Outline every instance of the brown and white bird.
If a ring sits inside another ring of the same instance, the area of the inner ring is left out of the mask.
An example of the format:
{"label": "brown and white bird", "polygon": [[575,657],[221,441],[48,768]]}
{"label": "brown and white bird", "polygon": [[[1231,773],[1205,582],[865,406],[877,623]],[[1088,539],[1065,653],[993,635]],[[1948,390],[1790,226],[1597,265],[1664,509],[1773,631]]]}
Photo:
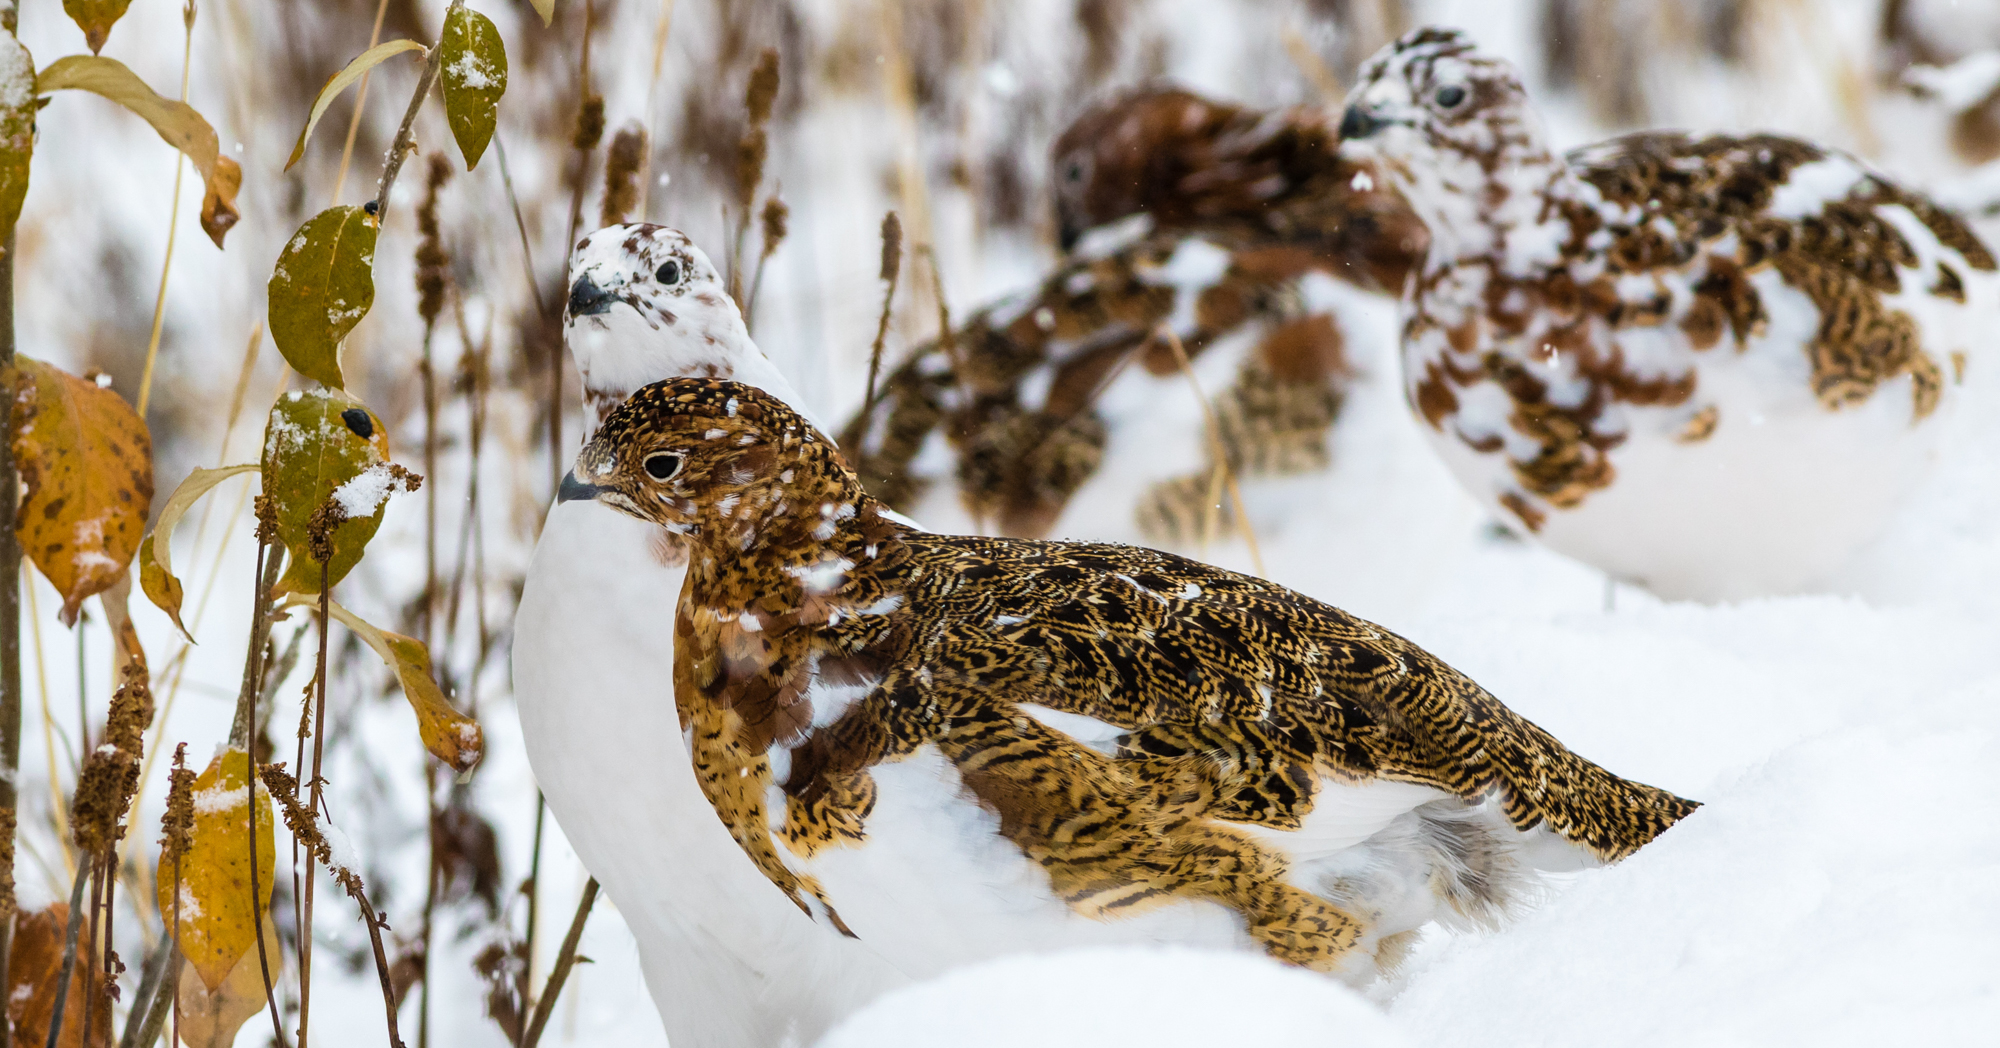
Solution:
{"label": "brown and white bird", "polygon": [[1987,366],[2000,317],[1994,257],[1962,221],[1838,151],[1778,135],[1637,134],[1559,156],[1512,67],[1457,31],[1429,28],[1410,33],[1372,58],[1350,96],[1342,126],[1343,152],[1374,165],[1429,227],[1429,250],[1406,298],[1402,344],[1405,387],[1433,445],[1472,494],[1552,548],[1669,597],[1730,599],[1803,589],[1828,578],[1875,536],[1936,455],[1941,418],[1969,367]]}
{"label": "brown and white bird", "polygon": [[[1333,457],[1328,437],[1355,372],[1348,345],[1373,331],[1360,290],[1398,292],[1421,252],[1425,233],[1416,216],[1362,167],[1342,158],[1325,116],[1309,107],[1258,113],[1174,88],[1135,91],[1085,112],[1058,138],[1051,150],[1060,238],[1075,253],[1037,288],[977,313],[950,338],[925,344],[887,378],[884,396],[849,423],[842,440],[871,491],[906,510],[939,479],[954,483],[973,520],[1007,535],[1047,535],[1083,491],[1109,458],[1120,473],[1177,460],[1168,431],[1188,437],[1178,465],[1146,486],[1135,504],[1091,505],[1095,517],[1132,514],[1149,541],[1188,544],[1214,524],[1216,457],[1239,477],[1279,477],[1327,470]],[[1214,435],[1187,388],[1163,329],[1171,331],[1210,378]],[[1141,461],[1120,461],[1120,443],[1131,445]],[[924,454],[933,439],[945,441],[941,456]]]}
{"label": "brown and white bird", "polygon": [[696,777],[708,800],[761,872],[830,933],[856,937],[905,971],[929,973],[997,955],[1087,944],[1172,943],[1251,950],[1362,983],[1390,965],[1426,923],[1492,923],[1536,883],[1536,869],[1615,861],[1633,853],[1697,806],[1668,792],[1622,779],[1580,757],[1411,641],[1282,587],[1161,552],[1129,546],[935,535],[907,528],[864,491],[830,442],[778,399],[740,382],[679,379],[648,386],[609,414],[562,485],[564,500],[595,500],[662,527],[686,543],[690,559],[675,632],[675,691]]}

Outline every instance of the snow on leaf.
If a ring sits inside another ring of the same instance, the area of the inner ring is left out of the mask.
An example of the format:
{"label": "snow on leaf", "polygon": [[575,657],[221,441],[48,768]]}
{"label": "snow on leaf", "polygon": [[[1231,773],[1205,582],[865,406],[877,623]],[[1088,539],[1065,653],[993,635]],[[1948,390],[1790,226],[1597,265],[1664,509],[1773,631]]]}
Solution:
{"label": "snow on leaf", "polygon": [[301,374],[334,389],[345,386],[338,360],[339,344],[371,307],[375,293],[372,266],[377,229],[361,207],[339,206],[327,209],[306,222],[280,255],[267,287],[270,330],[275,343],[289,364]]}
{"label": "snow on leaf", "polygon": [[93,55],[100,53],[112,27],[125,13],[132,0],[63,0],[64,10],[85,34],[86,41]]}
{"label": "snow on leaf", "polygon": [[172,574],[171,555],[172,531],[189,508],[205,494],[228,477],[259,469],[257,464],[240,464],[214,469],[196,468],[172,493],[162,509],[153,531],[141,545],[139,562],[141,587],[148,598],[169,616],[189,639],[193,639],[181,621],[179,613],[184,597],[181,582]]}
{"label": "snow on leaf", "polygon": [[497,120],[497,107],[507,85],[508,67],[504,44],[494,24],[482,14],[458,4],[447,11],[440,44],[442,49],[440,75],[449,125],[469,169],[475,167],[493,136]]}
{"label": "snow on leaf", "polygon": [[[290,563],[278,586],[281,591],[317,594],[321,585],[321,566],[311,553],[312,517],[344,486],[366,471],[387,464],[389,450],[383,422],[353,397],[338,389],[309,390],[280,398],[270,414],[261,466],[263,491],[275,511],[278,540],[290,553]],[[327,585],[336,584],[358,562],[381,522],[384,507],[378,504],[370,514],[349,518],[333,526],[329,534],[331,549],[326,568]]]}
{"label": "snow on leaf", "polygon": [[403,39],[378,44],[354,59],[327,81],[316,97],[308,118],[284,167],[287,171],[302,158],[308,138],[329,106],[344,90],[372,68],[389,58],[408,51],[424,52],[424,47],[413,40]]}
{"label": "snow on leaf", "polygon": [[31,55],[10,33],[0,36],[0,87],[0,240],[15,226],[27,190],[35,129],[34,67]]}
{"label": "snow on leaf", "polygon": [[[194,824],[188,848],[180,863],[181,906],[178,925],[181,951],[209,991],[219,989],[240,960],[255,947],[256,911],[268,908],[276,869],[273,815],[267,789],[256,782],[255,830],[257,899],[251,899],[250,835],[249,756],[244,750],[231,748],[217,755],[194,783]],[[161,914],[171,919],[175,898],[174,863],[159,863],[157,893]]]}
{"label": "snow on leaf", "polygon": [[126,401],[115,392],[31,358],[19,357],[7,376],[14,398],[11,441],[25,493],[16,528],[23,550],[63,596],[62,620],[73,626],[81,601],[108,588],[126,572],[142,536],[153,493],[151,447],[146,427]]}

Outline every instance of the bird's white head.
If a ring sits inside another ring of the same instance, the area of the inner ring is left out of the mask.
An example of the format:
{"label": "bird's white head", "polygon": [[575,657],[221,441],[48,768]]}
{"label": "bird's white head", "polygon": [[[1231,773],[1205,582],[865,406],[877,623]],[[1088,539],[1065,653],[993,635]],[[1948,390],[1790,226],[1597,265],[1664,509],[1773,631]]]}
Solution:
{"label": "bird's white head", "polygon": [[1540,194],[1560,189],[1567,170],[1548,148],[1546,133],[1514,67],[1503,59],[1480,51],[1469,36],[1455,29],[1428,27],[1408,33],[1369,59],[1348,97],[1340,129],[1343,153],[1358,161],[1371,161],[1383,170],[1433,232],[1432,259],[1481,253],[1498,248],[1491,225],[1506,227],[1540,220]]}
{"label": "bird's white head", "polygon": [[639,388],[668,378],[689,377],[735,380],[756,386],[803,411],[796,392],[752,341],[739,310],[714,264],[686,234],[665,226],[635,223],[603,227],[579,239],[570,258],[570,287],[564,315],[564,339],[583,380],[586,430],[594,430],[604,415]]}

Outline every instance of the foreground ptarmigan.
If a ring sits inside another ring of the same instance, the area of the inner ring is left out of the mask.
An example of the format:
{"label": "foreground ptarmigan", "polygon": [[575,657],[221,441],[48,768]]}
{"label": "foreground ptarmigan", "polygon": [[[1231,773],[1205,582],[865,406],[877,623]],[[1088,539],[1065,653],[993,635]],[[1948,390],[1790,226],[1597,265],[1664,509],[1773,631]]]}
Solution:
{"label": "foreground ptarmigan", "polygon": [[997,955],[1075,945],[1144,942],[1263,950],[1282,960],[1363,983],[1390,965],[1427,922],[1491,922],[1532,885],[1536,866],[1623,859],[1694,809],[1694,802],[1615,776],[1582,758],[1410,641],[1274,584],[1136,546],[941,536],[905,527],[863,490],[830,442],[784,403],[744,383],[679,378],[647,387],[610,413],[563,483],[562,499],[602,501],[684,539],[690,563],[675,632],[675,690],[697,778],[710,803],[766,877],[831,932],[860,939],[905,970],[930,972]]}
{"label": "foreground ptarmigan", "polygon": [[1836,151],[1776,135],[1692,137],[1674,132],[1631,135],[1563,157],[1555,154],[1513,68],[1456,31],[1431,28],[1410,33],[1371,60],[1347,101],[1342,150],[1382,171],[1430,228],[1429,253],[1405,300],[1404,382],[1435,448],[1475,495],[1555,549],[1670,597],[1728,599],[1801,589],[1827,578],[1875,535],[1935,456],[1940,417],[1969,365],[1981,366],[2000,327],[2000,295],[1993,257],[1963,222]]}
{"label": "foreground ptarmigan", "polygon": [[[517,611],[513,652],[515,691],[528,757],[554,815],[585,865],[598,878],[635,935],[646,980],[671,1040],[679,1048],[762,1048],[811,1041],[832,1022],[905,979],[860,944],[820,936],[779,891],[765,883],[720,825],[699,791],[680,746],[672,689],[674,605],[685,573],[684,552],[658,527],[596,505],[572,502],[553,507],[537,544]],[[586,422],[594,428],[599,415],[648,382],[685,374],[735,378],[797,406],[798,396],[753,343],[706,255],[678,231],[649,224],[601,228],[580,240],[572,257],[565,339],[583,380]]]}

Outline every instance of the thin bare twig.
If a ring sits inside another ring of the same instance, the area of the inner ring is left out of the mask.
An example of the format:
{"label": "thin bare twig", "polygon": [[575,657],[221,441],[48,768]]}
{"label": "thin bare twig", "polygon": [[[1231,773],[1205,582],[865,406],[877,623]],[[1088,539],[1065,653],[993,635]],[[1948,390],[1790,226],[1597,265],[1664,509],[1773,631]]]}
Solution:
{"label": "thin bare twig", "polygon": [[535,1007],[532,1020],[522,1041],[522,1048],[536,1048],[556,1001],[577,958],[577,949],[584,926],[599,891],[599,882],[592,876],[587,882],[571,925],[560,950],[557,961]]}
{"label": "thin bare twig", "polygon": [[63,957],[58,974],[46,1044],[46,1048],[56,1048],[66,1008],[67,997],[74,968],[82,917],[83,892],[94,865],[89,863],[79,863],[74,879],[70,899]]}
{"label": "thin bare twig", "polygon": [[[329,207],[338,204],[349,168],[362,117],[372,69],[364,71],[356,87],[356,95],[332,192],[329,201]],[[375,15],[369,43],[369,50],[378,44],[389,0],[378,0],[378,8]]]}
{"label": "thin bare twig", "polygon": [[[398,175],[414,144],[413,125],[424,100],[434,86],[440,71],[442,50],[441,41],[431,47],[425,66],[388,155],[375,198],[376,206],[375,220],[378,228],[385,224],[389,205],[389,196]],[[453,6],[460,6],[464,0],[453,0]]]}
{"label": "thin bare twig", "polygon": [[[169,232],[156,297],[143,373],[135,404],[136,413],[143,419],[146,415],[163,327],[165,300],[177,236],[179,202],[186,163],[185,155],[176,154],[175,175],[170,207]],[[185,103],[188,95],[195,7],[191,1],[184,7],[184,49],[180,101]]]}
{"label": "thin bare twig", "polygon": [[872,344],[866,392],[860,415],[865,416],[872,412],[877,400],[878,390],[877,386],[888,326],[892,315],[892,306],[899,279],[902,248],[902,227],[897,212],[891,211],[885,215],[881,227],[881,264],[879,276],[886,286],[876,334]]}

